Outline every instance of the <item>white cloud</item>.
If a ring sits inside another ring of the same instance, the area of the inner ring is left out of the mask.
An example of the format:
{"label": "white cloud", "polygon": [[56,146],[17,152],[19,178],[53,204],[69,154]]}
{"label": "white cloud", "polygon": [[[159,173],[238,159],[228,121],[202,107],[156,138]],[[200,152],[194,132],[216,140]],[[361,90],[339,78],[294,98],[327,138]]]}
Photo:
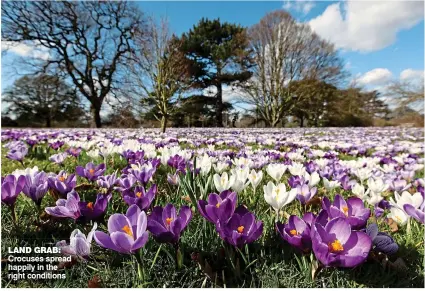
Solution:
{"label": "white cloud", "polygon": [[411,28],[424,19],[424,1],[361,1],[349,0],[344,3],[340,2],[329,5],[322,14],[309,21],[311,28],[322,37],[331,41],[339,48],[348,50],[368,52],[382,49],[392,44],[396,41],[397,34],[402,30]]}
{"label": "white cloud", "polygon": [[357,82],[361,85],[368,86],[378,86],[383,85],[387,83],[392,79],[393,75],[391,71],[385,68],[376,68],[361,75],[357,78]]}
{"label": "white cloud", "polygon": [[409,68],[404,70],[400,73],[400,80],[403,81],[414,81],[412,82],[419,81],[423,81],[424,77],[424,71],[422,70],[414,70]]}
{"label": "white cloud", "polygon": [[[222,98],[224,102],[229,102],[231,103],[243,100],[244,98],[245,93],[241,91],[241,89],[240,88],[224,85],[223,85],[222,89],[223,93],[222,94]],[[203,95],[212,97],[216,95],[217,91],[216,86],[212,86],[208,88],[203,90]]]}
{"label": "white cloud", "polygon": [[2,52],[5,51],[13,53],[20,56],[33,58],[45,60],[49,59],[49,53],[48,49],[42,46],[34,44],[35,43],[26,42],[28,43],[20,42],[2,41],[1,44],[1,48]]}
{"label": "white cloud", "polygon": [[304,0],[288,1],[284,1],[283,9],[288,10],[304,13],[302,14],[307,15],[315,6],[315,5],[314,1],[302,1]]}

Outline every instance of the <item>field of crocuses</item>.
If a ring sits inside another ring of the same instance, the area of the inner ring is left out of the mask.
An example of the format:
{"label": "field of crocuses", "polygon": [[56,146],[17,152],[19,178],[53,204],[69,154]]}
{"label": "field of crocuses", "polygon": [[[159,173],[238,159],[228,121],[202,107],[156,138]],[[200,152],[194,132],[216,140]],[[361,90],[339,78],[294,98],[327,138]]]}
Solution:
{"label": "field of crocuses", "polygon": [[[1,248],[4,259],[10,246],[58,246],[63,254],[73,257],[71,262],[59,264],[59,273],[66,274],[66,278],[55,280],[12,281],[6,278],[7,270],[1,273],[3,287],[322,287],[424,287],[424,154],[423,129],[415,128],[213,129],[170,129],[165,135],[154,129],[126,130],[98,129],[2,130],[2,237]],[[2,261],[3,270],[9,262]]]}

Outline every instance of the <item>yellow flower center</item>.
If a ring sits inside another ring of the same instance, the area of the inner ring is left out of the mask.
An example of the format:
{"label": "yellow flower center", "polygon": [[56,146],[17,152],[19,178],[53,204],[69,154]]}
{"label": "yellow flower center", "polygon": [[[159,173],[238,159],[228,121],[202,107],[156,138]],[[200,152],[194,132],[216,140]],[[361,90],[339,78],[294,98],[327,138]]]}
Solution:
{"label": "yellow flower center", "polygon": [[297,235],[298,233],[295,229],[291,229],[293,230],[290,230],[290,234],[293,235]]}
{"label": "yellow flower center", "polygon": [[63,176],[59,176],[58,180],[62,182],[66,181],[65,180],[65,177]]}
{"label": "yellow flower center", "polygon": [[136,195],[139,199],[142,195],[142,193],[141,192],[137,192]]}
{"label": "yellow flower center", "polygon": [[166,218],[166,221],[167,225],[170,225],[173,220],[172,218]]}
{"label": "yellow flower center", "polygon": [[87,208],[91,209],[92,211],[93,209],[93,204],[94,203],[91,202],[87,203]]}
{"label": "yellow flower center", "polygon": [[243,233],[244,229],[244,226],[239,226],[237,229],[238,233]]}
{"label": "yellow flower center", "polygon": [[216,206],[216,208],[219,208],[220,207],[220,203],[217,203]]}
{"label": "yellow flower center", "polygon": [[395,216],[396,220],[400,223],[402,220],[400,216]]}
{"label": "yellow flower center", "polygon": [[346,206],[344,207],[342,207],[342,209],[345,215],[348,216],[348,207]]}
{"label": "yellow flower center", "polygon": [[335,240],[334,242],[328,244],[329,250],[332,252],[339,252],[344,250],[343,246],[342,245],[339,240]]}
{"label": "yellow flower center", "polygon": [[127,225],[125,225],[122,229],[127,235],[132,236],[133,236],[133,234],[131,228]]}
{"label": "yellow flower center", "polygon": [[90,169],[89,172],[92,176],[93,175],[95,171],[94,169]]}

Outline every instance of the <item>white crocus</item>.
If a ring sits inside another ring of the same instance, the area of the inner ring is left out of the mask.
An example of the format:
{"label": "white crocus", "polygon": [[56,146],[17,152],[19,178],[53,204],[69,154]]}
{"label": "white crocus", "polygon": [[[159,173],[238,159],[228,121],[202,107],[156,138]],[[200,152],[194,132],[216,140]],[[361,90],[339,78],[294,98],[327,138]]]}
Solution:
{"label": "white crocus", "polygon": [[197,157],[196,160],[196,166],[199,170],[200,167],[200,173],[205,176],[206,175],[210,172],[212,166],[212,162],[210,158],[207,154],[205,154],[201,157]]}
{"label": "white crocus", "polygon": [[263,173],[260,169],[257,173],[255,170],[251,170],[250,174],[248,175],[248,179],[250,183],[254,189],[254,192],[256,188],[260,183],[263,177]]}
{"label": "white crocus", "polygon": [[217,163],[213,165],[213,167],[216,173],[220,173],[224,172],[228,167],[229,169],[229,164],[225,162],[218,161]]}
{"label": "white crocus", "polygon": [[277,185],[270,181],[268,184],[263,187],[264,193],[264,197],[267,203],[278,213],[279,210],[284,206],[292,202],[295,198],[297,194],[297,189],[292,189],[289,191],[286,190],[286,188],[285,184],[281,183]]}
{"label": "white crocus", "polygon": [[353,187],[351,191],[355,195],[359,198],[363,200],[364,200],[368,197],[367,196],[369,190],[365,190],[365,187],[362,185],[358,183],[356,183]]}
{"label": "white crocus", "polygon": [[242,192],[249,184],[250,183],[244,183],[246,182],[240,179],[235,175],[233,175],[229,178],[232,179],[234,179],[234,181],[231,187],[231,189],[238,193]]}
{"label": "white crocus", "polygon": [[60,248],[61,253],[64,255],[70,255],[79,259],[86,260],[89,255],[90,255],[91,243],[94,233],[97,228],[97,223],[95,222],[92,229],[87,236],[80,231],[81,230],[76,229],[71,233],[70,238],[70,243],[68,246],[64,240],[57,243],[56,246]]}
{"label": "white crocus", "polygon": [[391,207],[390,212],[387,216],[387,218],[391,218],[392,219],[399,225],[405,225],[408,221],[409,217],[405,211],[399,208],[395,207]]}
{"label": "white crocus", "polygon": [[324,187],[328,190],[330,190],[340,187],[340,182],[338,181],[330,181],[326,178],[323,177],[323,179]]}
{"label": "white crocus", "polygon": [[287,168],[286,165],[280,164],[270,164],[266,167],[266,171],[269,175],[271,177],[277,182],[281,182],[280,181]]}
{"label": "white crocus", "polygon": [[306,171],[304,165],[300,163],[293,163],[293,164],[288,166],[288,169],[293,176],[303,176]]}
{"label": "white crocus", "polygon": [[368,187],[370,191],[380,194],[388,189],[388,185],[381,179],[379,178],[377,179],[369,178],[367,182]]}
{"label": "white crocus", "polygon": [[367,191],[367,195],[365,195],[365,199],[368,203],[370,205],[375,205],[382,201],[383,199],[383,198],[380,193],[370,192],[372,191]]}
{"label": "white crocus", "polygon": [[311,188],[312,187],[316,185],[320,182],[320,177],[318,173],[316,172],[312,172],[314,173],[310,174],[307,172],[305,172],[303,177],[306,182],[308,182],[308,184]]}
{"label": "white crocus", "polygon": [[237,169],[232,169],[232,174],[236,176],[236,179],[242,181],[244,184],[248,178],[249,172],[249,168],[235,168]]}
{"label": "white crocus", "polygon": [[229,180],[229,177],[227,173],[227,172],[224,172],[221,176],[218,174],[214,174],[213,178],[214,182],[214,184],[218,192],[222,192],[231,188],[234,183],[235,178],[236,177],[232,175]]}
{"label": "white crocus", "polygon": [[415,208],[419,208],[423,202],[423,198],[420,192],[417,192],[413,194],[411,194],[407,191],[403,191],[401,195],[398,194],[398,192],[394,192],[394,196],[395,200],[391,197],[389,202],[391,206],[396,207],[403,209],[404,204],[409,204],[415,207]]}
{"label": "white crocus", "polygon": [[372,172],[372,170],[368,168],[360,168],[353,172],[359,178],[362,183],[371,176]]}

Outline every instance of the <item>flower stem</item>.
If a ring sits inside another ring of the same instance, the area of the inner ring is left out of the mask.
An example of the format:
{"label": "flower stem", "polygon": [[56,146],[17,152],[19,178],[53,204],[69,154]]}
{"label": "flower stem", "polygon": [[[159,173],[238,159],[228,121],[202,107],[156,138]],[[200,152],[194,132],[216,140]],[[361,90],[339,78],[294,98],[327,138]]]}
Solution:
{"label": "flower stem", "polygon": [[12,221],[14,225],[15,228],[17,228],[17,222],[15,209],[15,205],[11,205],[13,206],[10,206],[11,211]]}
{"label": "flower stem", "polygon": [[141,248],[138,255],[136,252],[135,257],[137,262],[138,268],[138,275],[139,279],[143,284],[145,281],[145,273],[143,264],[142,255],[142,250]]}

